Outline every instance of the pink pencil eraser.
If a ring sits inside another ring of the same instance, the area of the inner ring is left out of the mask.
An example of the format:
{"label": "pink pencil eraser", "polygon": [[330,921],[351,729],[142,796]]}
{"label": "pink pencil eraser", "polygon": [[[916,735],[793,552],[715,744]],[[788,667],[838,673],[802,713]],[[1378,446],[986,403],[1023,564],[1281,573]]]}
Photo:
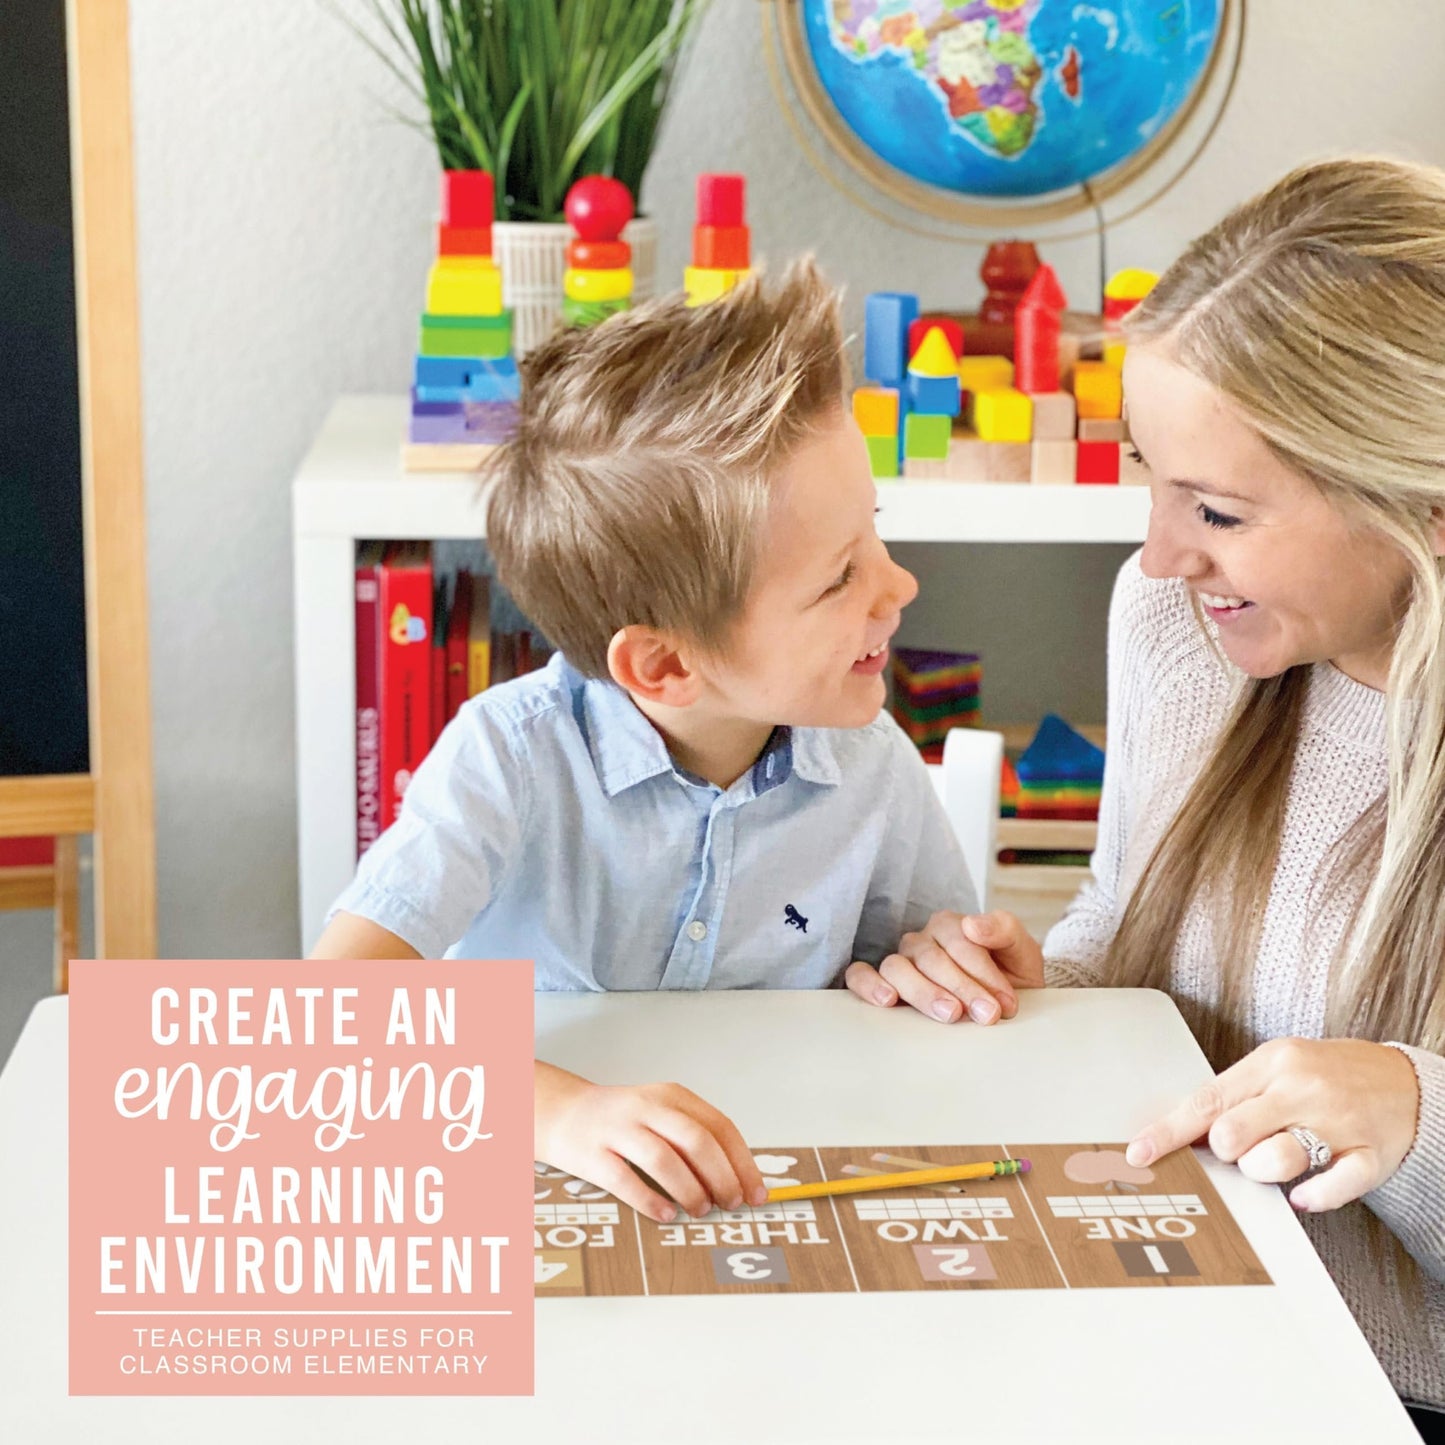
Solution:
{"label": "pink pencil eraser", "polygon": [[1031,1163],[1027,1158],[1022,1158],[1017,1161],[1019,1172],[1029,1172],[1031,1168]]}

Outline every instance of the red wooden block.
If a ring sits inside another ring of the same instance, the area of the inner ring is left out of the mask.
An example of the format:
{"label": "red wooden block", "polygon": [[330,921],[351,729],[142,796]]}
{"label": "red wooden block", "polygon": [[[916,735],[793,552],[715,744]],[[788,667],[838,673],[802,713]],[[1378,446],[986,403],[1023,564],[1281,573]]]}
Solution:
{"label": "red wooden block", "polygon": [[1015,385],[1019,391],[1032,394],[1054,393],[1060,391],[1059,364],[1060,314],[1037,306],[1020,305],[1015,318]]}
{"label": "red wooden block", "polygon": [[477,170],[447,171],[443,173],[442,223],[448,227],[469,228],[491,227],[494,216],[494,198],[493,177],[489,172]]}
{"label": "red wooden block", "polygon": [[438,255],[467,255],[490,256],[492,252],[492,230],[490,226],[478,227],[463,227],[440,224],[438,228]]}
{"label": "red wooden block", "polygon": [[566,253],[566,262],[569,267],[581,270],[606,270],[627,268],[631,263],[631,246],[624,241],[589,241],[574,239],[568,242]]}
{"label": "red wooden block", "polygon": [[1120,464],[1120,443],[1110,441],[1079,441],[1077,445],[1076,480],[1080,484],[1118,484]]}
{"label": "red wooden block", "polygon": [[738,174],[700,174],[697,180],[697,224],[718,227],[738,227],[745,225],[745,178]]}
{"label": "red wooden block", "polygon": [[930,329],[936,327],[941,328],[956,358],[960,358],[965,354],[964,334],[962,324],[950,318],[939,316],[922,316],[909,324],[907,344],[908,356],[912,358]]}
{"label": "red wooden block", "polygon": [[694,229],[692,265],[707,269],[746,270],[750,267],[750,231],[746,225],[722,226],[698,224]]}

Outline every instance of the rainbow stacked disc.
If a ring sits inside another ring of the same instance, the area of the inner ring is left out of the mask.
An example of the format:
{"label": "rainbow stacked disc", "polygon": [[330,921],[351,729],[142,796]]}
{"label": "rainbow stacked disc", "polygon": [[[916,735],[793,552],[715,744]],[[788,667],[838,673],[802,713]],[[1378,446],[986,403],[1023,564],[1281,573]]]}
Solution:
{"label": "rainbow stacked disc", "polygon": [[893,655],[894,715],[908,737],[920,748],[928,761],[941,761],[943,742],[950,728],[976,726],[979,720],[981,677],[981,661],[977,654],[897,648]]}
{"label": "rainbow stacked disc", "polygon": [[1034,739],[1019,759],[1016,768],[1019,784],[1016,816],[1021,819],[1039,819],[1097,821],[1103,779],[1104,753],[1055,714],[1045,716]]}

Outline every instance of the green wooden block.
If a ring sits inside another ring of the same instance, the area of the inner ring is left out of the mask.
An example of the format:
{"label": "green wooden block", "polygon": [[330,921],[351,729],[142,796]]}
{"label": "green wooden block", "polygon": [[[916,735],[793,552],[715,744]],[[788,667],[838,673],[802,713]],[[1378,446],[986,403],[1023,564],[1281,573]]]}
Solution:
{"label": "green wooden block", "polygon": [[947,460],[952,429],[952,417],[945,415],[912,412],[907,415],[904,424],[904,457],[909,459],[930,460]]}
{"label": "green wooden block", "polygon": [[865,438],[867,445],[872,476],[882,478],[894,478],[899,477],[898,441],[896,436],[869,436]]}
{"label": "green wooden block", "polygon": [[562,319],[568,326],[587,327],[597,324],[615,314],[630,308],[629,298],[601,301],[581,301],[564,297],[562,304]]}
{"label": "green wooden block", "polygon": [[473,357],[491,359],[509,356],[512,345],[512,312],[505,310],[495,317],[441,315],[425,312],[421,319],[419,354],[426,356]]}

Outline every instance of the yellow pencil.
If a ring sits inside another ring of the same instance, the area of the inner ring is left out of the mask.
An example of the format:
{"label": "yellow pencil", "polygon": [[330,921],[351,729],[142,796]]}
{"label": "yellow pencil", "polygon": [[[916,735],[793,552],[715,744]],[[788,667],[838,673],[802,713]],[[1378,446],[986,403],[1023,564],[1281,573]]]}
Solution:
{"label": "yellow pencil", "polygon": [[898,1173],[863,1176],[775,1188],[768,1191],[768,1202],[779,1202],[895,1188],[922,1186],[965,1180],[1005,1176],[1028,1172],[1031,1166],[1028,1159],[1012,1159],[915,1170]]}

